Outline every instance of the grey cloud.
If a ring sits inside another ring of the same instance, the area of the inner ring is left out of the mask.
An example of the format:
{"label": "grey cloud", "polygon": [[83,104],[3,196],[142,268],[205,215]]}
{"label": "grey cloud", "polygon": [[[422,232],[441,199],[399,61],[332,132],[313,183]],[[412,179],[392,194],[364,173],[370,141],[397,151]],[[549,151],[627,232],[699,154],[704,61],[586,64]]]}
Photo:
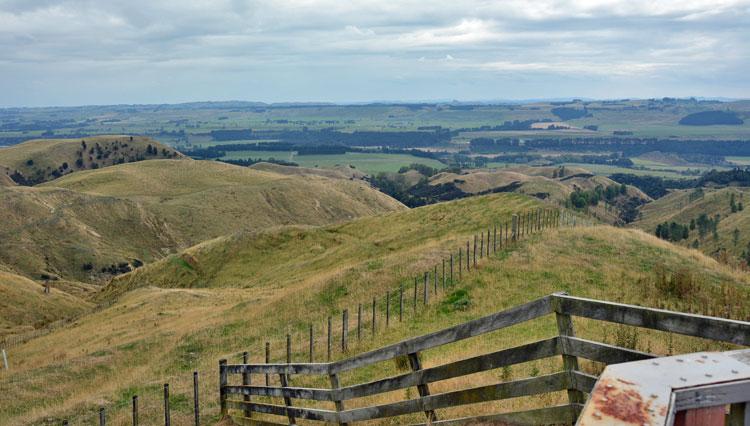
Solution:
{"label": "grey cloud", "polygon": [[[0,0],[0,92],[5,94],[0,104],[173,101],[177,100],[230,98],[282,100],[366,100],[377,87],[378,97],[437,98],[500,97],[589,96],[610,97],[609,88],[616,79],[619,90],[632,90],[628,96],[669,95],[750,96],[745,70],[750,64],[749,42],[750,1],[651,1],[631,0],[447,1],[414,1],[336,0],[294,1],[246,0],[190,1]],[[78,86],[77,95],[57,88],[56,81]],[[687,88],[707,92],[684,93]]]}

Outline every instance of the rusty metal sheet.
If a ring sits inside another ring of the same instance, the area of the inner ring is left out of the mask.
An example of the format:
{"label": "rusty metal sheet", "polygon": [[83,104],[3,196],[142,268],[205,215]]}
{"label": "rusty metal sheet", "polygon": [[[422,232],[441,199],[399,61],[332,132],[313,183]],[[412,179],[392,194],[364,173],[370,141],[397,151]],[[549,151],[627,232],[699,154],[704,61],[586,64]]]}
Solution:
{"label": "rusty metal sheet", "polygon": [[600,377],[576,425],[582,426],[629,425],[657,426],[671,425],[674,417],[673,391],[699,386],[750,379],[750,350],[724,352],[704,352],[611,365],[607,367]]}

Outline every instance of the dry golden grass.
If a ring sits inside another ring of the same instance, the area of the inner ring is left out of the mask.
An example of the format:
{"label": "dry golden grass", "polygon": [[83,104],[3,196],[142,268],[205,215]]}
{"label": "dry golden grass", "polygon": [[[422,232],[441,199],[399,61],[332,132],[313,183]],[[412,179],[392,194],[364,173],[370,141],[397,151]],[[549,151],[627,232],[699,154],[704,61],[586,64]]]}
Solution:
{"label": "dry golden grass", "polygon": [[[0,222],[4,224],[0,232],[0,260],[31,279],[39,279],[44,274],[85,282],[101,282],[111,278],[100,269],[121,262],[153,262],[167,254],[211,238],[239,231],[250,231],[291,224],[306,225],[322,225],[405,208],[398,202],[361,182],[310,175],[287,175],[258,171],[216,162],[184,160],[152,160],[75,173],[37,187],[0,187]],[[91,270],[83,267],[88,263],[92,264]]]}
{"label": "dry golden grass", "polygon": [[[113,424],[126,424],[130,394],[144,395],[144,417],[156,423],[162,411],[159,402],[160,382],[174,383],[178,418],[189,417],[190,380],[193,369],[201,372],[205,422],[217,419],[216,361],[224,357],[236,362],[241,351],[250,350],[252,361],[261,361],[263,342],[272,342],[272,360],[282,360],[285,333],[293,335],[293,359],[305,359],[307,324],[313,323],[318,339],[315,358],[321,361],[323,328],[327,315],[337,318],[345,307],[354,320],[357,305],[377,297],[380,332],[357,343],[355,331],[351,332],[351,354],[453,325],[516,305],[556,291],[650,306],[657,304],[679,310],[700,309],[694,302],[707,293],[717,297],[710,308],[717,314],[739,317],[748,315],[748,278],[695,251],[676,247],[641,232],[604,226],[550,231],[484,260],[480,268],[465,277],[450,292],[462,290],[469,304],[463,310],[437,300],[414,316],[409,310],[404,324],[394,319],[388,329],[383,331],[384,293],[403,283],[410,288],[414,275],[433,267],[488,222],[508,220],[510,213],[535,206],[537,202],[518,195],[502,194],[425,207],[317,230],[288,229],[215,241],[191,252],[205,273],[183,287],[207,287],[186,289],[143,287],[149,281],[164,287],[181,283],[167,278],[175,273],[168,262],[144,269],[140,278],[132,277],[133,291],[106,298],[112,304],[15,349],[10,358],[20,361],[11,373],[0,377],[0,424],[40,423],[45,418],[89,419],[99,404],[106,405]],[[427,351],[423,356],[426,367],[555,335],[554,318],[543,318],[463,342]],[[633,347],[658,353],[681,352],[727,347],[655,332],[634,333],[610,325],[575,320],[579,335],[611,342],[634,342]],[[559,358],[513,366],[509,371],[493,371],[434,385],[435,391],[446,391],[457,386],[472,386],[558,370]],[[457,408],[441,416],[524,408],[564,401],[561,394]],[[698,284],[689,295],[663,294],[653,282],[659,270],[690,272]],[[344,385],[394,374],[399,368],[392,361],[344,375]],[[414,389],[351,403],[385,402],[416,396]],[[421,418],[415,415],[381,423],[396,424]],[[316,382],[300,377],[292,377],[293,386]],[[735,306],[727,312],[719,307],[730,299]],[[586,364],[593,372],[598,366]]]}
{"label": "dry golden grass", "polygon": [[18,275],[0,270],[0,338],[6,335],[21,333],[38,329],[48,324],[61,319],[73,317],[89,309],[92,305],[82,299],[60,289],[56,282],[50,283],[50,293],[45,295],[43,285]]}

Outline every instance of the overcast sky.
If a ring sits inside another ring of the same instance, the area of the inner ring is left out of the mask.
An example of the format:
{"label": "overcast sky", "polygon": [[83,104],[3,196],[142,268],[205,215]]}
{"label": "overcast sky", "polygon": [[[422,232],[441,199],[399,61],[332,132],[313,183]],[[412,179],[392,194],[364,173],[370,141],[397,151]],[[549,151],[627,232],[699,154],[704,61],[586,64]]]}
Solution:
{"label": "overcast sky", "polygon": [[302,101],[357,102],[379,100],[479,100],[578,97],[605,98],[683,96],[750,97],[750,0],[623,0],[581,1],[379,0],[202,0],[0,0],[0,106],[19,106],[181,102],[203,100]]}

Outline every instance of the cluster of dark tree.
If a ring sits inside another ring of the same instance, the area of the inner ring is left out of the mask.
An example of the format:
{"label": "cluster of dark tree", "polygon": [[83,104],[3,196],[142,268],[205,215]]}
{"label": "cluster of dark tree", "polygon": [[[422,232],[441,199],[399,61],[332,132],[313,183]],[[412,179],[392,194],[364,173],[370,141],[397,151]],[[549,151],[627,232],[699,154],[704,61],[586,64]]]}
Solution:
{"label": "cluster of dark tree", "polygon": [[484,125],[479,127],[467,128],[460,128],[450,131],[454,136],[462,132],[496,131],[523,130],[533,130],[532,125],[536,123],[549,123],[553,121],[550,119],[532,119],[530,120],[520,120],[506,121],[501,124],[492,126],[490,125]]}
{"label": "cluster of dark tree", "polygon": [[109,265],[101,268],[101,273],[106,273],[112,275],[116,275],[132,271],[131,265],[127,262],[119,262],[121,263]]}
{"label": "cluster of dark tree", "polygon": [[255,159],[251,158],[245,159],[231,159],[217,160],[219,161],[230,164],[247,167],[262,162],[270,163],[287,166],[292,166],[296,167],[300,164],[293,162],[287,161],[280,159],[276,159],[272,157],[271,158],[265,159],[259,158]]}
{"label": "cluster of dark tree", "polygon": [[739,186],[750,186],[750,168],[740,169],[742,168],[735,168],[731,170],[723,171],[712,170],[707,172],[696,181],[695,186],[726,186],[730,185]]}
{"label": "cluster of dark tree", "polygon": [[583,151],[598,152],[620,152],[623,156],[630,157],[656,151],[683,154],[699,154],[723,157],[728,155],[743,156],[750,156],[750,140],[682,140],[647,138],[588,137],[590,138],[538,138],[521,140],[517,138],[477,138],[470,142],[471,151],[479,153],[522,152],[541,150],[570,151],[579,152]]}
{"label": "cluster of dark tree", "polygon": [[414,170],[418,172],[422,175],[429,178],[440,172],[440,170],[431,167],[420,163],[411,163],[410,165],[401,167],[397,173],[405,173],[411,170]]}
{"label": "cluster of dark tree", "polygon": [[721,219],[721,215],[717,214],[710,218],[705,212],[696,219],[691,219],[690,224],[680,224],[673,221],[672,223],[665,222],[657,226],[655,234],[660,238],[675,242],[689,238],[689,232],[697,229],[700,238],[702,239],[711,232],[714,239],[718,240],[718,225]]}
{"label": "cluster of dark tree", "polygon": [[467,196],[467,194],[461,190],[452,182],[436,185],[430,185],[428,180],[425,176],[415,185],[410,185],[406,178],[403,174],[392,174],[380,173],[368,179],[370,183],[381,191],[398,200],[409,207],[417,207],[442,201],[446,201]]}
{"label": "cluster of dark tree", "polygon": [[689,114],[678,121],[680,125],[702,126],[713,125],[741,125],[745,123],[735,112],[725,111],[719,111],[714,110],[710,111],[705,111]]}
{"label": "cluster of dark tree", "polygon": [[429,131],[392,131],[387,132],[369,131],[342,132],[330,128],[318,130],[256,130],[248,129],[226,130],[216,130],[211,132],[212,139],[224,141],[231,140],[275,140],[299,145],[310,144],[327,144],[351,146],[376,146],[401,148],[438,146],[447,144],[450,140],[452,135],[451,130],[440,128]]}
{"label": "cluster of dark tree", "polygon": [[562,120],[564,121],[586,117],[591,115],[584,106],[583,109],[567,107],[557,107],[551,109],[551,112]]}
{"label": "cluster of dark tree", "polygon": [[733,192],[730,197],[730,209],[731,213],[735,213],[739,211],[743,211],[744,210],[744,206],[742,201],[738,202],[736,202],[735,194]]}
{"label": "cluster of dark tree", "polygon": [[246,151],[296,152],[297,155],[337,155],[344,154],[348,152],[369,153],[402,154],[406,154],[422,158],[439,159],[439,156],[433,152],[414,149],[384,148],[362,148],[339,145],[303,145],[281,142],[276,143],[258,142],[259,143],[239,144],[227,144],[212,146],[205,148],[195,148],[188,150],[183,150],[183,153],[193,158],[200,159],[217,159],[225,156],[227,152]]}
{"label": "cluster of dark tree", "polygon": [[677,223],[673,221],[672,223],[667,222],[657,225],[655,233],[656,236],[662,239],[674,242],[677,242],[681,240],[689,238],[689,226]]}
{"label": "cluster of dark tree", "polygon": [[619,183],[635,186],[652,198],[656,199],[667,195],[669,189],[687,189],[695,186],[695,180],[686,179],[682,180],[671,180],[649,175],[643,176],[632,174],[617,173],[608,176],[613,180]]}
{"label": "cluster of dark tree", "polygon": [[593,190],[582,190],[578,189],[570,194],[569,198],[570,206],[571,206],[577,209],[582,209],[591,206],[596,206],[603,198],[609,202],[614,201],[618,196],[626,194],[627,190],[626,186],[622,184],[619,185],[610,185],[605,188],[601,185],[596,186]]}

